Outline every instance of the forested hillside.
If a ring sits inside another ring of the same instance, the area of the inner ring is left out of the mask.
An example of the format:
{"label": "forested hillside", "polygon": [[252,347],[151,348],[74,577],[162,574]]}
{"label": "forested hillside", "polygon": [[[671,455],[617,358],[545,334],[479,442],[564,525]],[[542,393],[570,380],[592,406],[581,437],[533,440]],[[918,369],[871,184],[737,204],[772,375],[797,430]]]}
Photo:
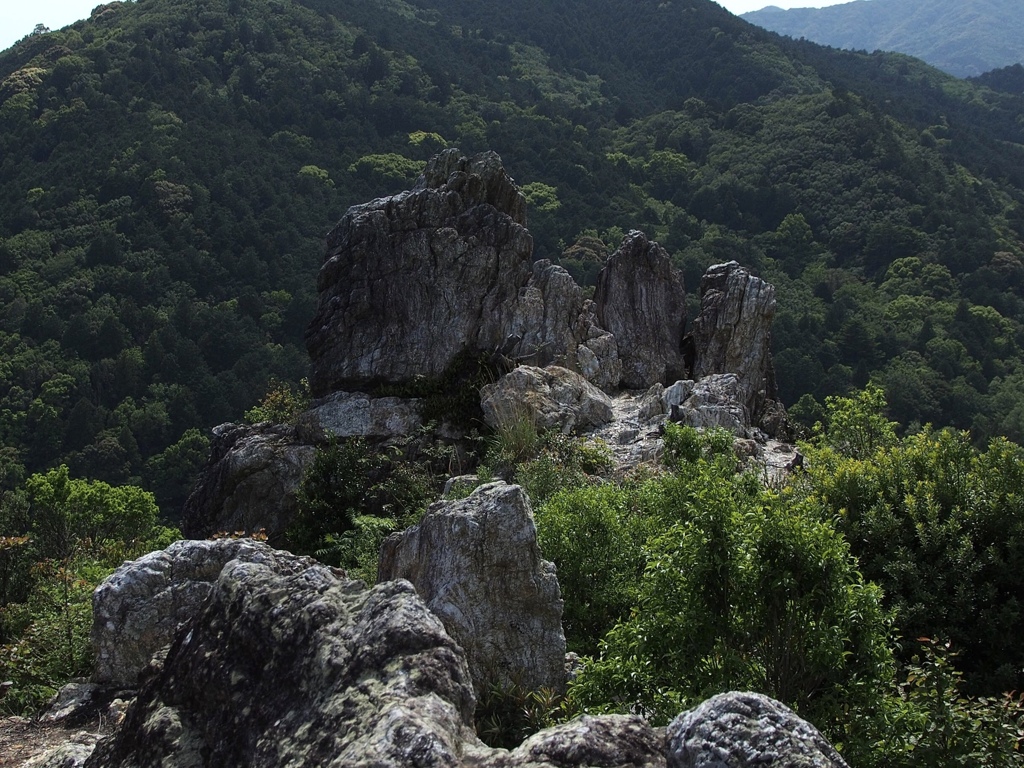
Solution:
{"label": "forested hillside", "polygon": [[310,316],[322,235],[349,205],[411,185],[427,157],[443,146],[497,150],[528,196],[537,256],[559,259],[584,282],[629,228],[640,228],[663,243],[683,267],[692,293],[706,265],[734,257],[778,285],[779,307],[774,344],[782,397],[800,418],[812,421],[823,398],[877,380],[885,389],[892,417],[906,426],[928,422],[972,429],[979,444],[996,434],[1024,438],[1024,334],[1024,98],[948,77],[906,56],[834,52],[760,31],[706,1],[568,0],[557,4],[518,0],[499,4],[462,0],[142,0],[99,6],[91,18],[66,29],[27,37],[0,56],[0,438],[4,490],[17,489],[28,475],[65,462],[74,476],[146,486],[173,516],[205,454],[208,427],[238,418],[262,396],[272,378],[296,383],[307,367],[301,336]]}
{"label": "forested hillside", "polygon": [[994,69],[1021,63],[1024,59],[1024,27],[1019,4],[1013,0],[856,0],[822,8],[795,8],[786,10],[773,6],[743,14],[742,18],[770,30],[795,38],[805,38],[820,44],[849,49],[895,51],[918,57],[957,77],[977,76]]}

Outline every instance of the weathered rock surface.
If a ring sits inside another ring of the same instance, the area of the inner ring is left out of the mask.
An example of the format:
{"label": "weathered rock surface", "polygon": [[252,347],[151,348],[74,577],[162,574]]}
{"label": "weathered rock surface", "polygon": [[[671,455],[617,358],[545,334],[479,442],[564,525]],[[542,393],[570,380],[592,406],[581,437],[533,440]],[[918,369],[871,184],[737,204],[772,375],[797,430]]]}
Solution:
{"label": "weathered rock surface", "polygon": [[308,443],[320,442],[324,436],[347,437],[359,436],[385,439],[405,436],[412,433],[422,425],[422,418],[418,409],[419,401],[415,399],[392,397],[375,397],[359,392],[335,392],[330,395],[312,403],[309,409],[300,415],[297,427],[299,435]]}
{"label": "weathered rock surface", "polygon": [[555,365],[577,371],[602,390],[618,387],[621,373],[617,344],[612,334],[598,325],[595,302],[584,299],[582,290],[562,267],[541,260],[534,263],[532,276],[518,296],[515,318],[509,331],[510,339],[519,340],[512,351],[517,361],[539,367]]}
{"label": "weathered rock surface", "polygon": [[565,687],[565,640],[561,625],[562,602],[553,564],[541,559],[530,503],[520,487],[497,482],[478,487],[466,500],[435,502],[418,525],[389,537],[382,546],[378,580],[409,579],[428,606],[465,651],[474,684],[480,692],[493,682],[518,684],[530,690],[546,687],[559,691]]}
{"label": "weathered rock surface", "polygon": [[776,308],[774,287],[759,278],[750,275],[749,271],[733,261],[710,267],[701,280],[701,310],[694,322],[691,337],[694,353],[693,378],[698,381],[707,376],[726,373],[736,374],[741,388],[741,402],[753,424],[759,423],[768,401],[777,397],[774,375],[770,352],[770,331]]}
{"label": "weathered rock surface", "polygon": [[92,639],[95,661],[92,682],[110,687],[136,688],[140,674],[160,650],[171,642],[179,626],[192,620],[211,593],[223,567],[230,561],[255,562],[275,565],[280,561],[308,564],[313,561],[279,552],[251,539],[224,539],[209,541],[186,540],[173,543],[168,548],[125,563],[99,585],[93,595],[93,616]]}
{"label": "weathered rock surface", "polygon": [[421,181],[410,191],[350,208],[327,238],[327,254],[318,279],[319,302],[305,339],[314,366],[309,385],[315,398],[340,390],[357,390],[382,382],[404,382],[418,376],[439,377],[462,350],[488,352],[502,349],[511,327],[519,292],[531,276],[532,239],[526,229],[525,200],[493,152],[466,158],[451,149],[432,158]]}
{"label": "weathered rock surface", "polygon": [[255,533],[263,528],[272,543],[277,543],[297,511],[296,493],[306,469],[313,460],[315,448],[299,436],[295,428],[288,425],[272,424],[247,425],[225,424],[214,429],[210,457],[183,509],[182,532],[190,538],[206,538],[220,531]]}
{"label": "weathered rock surface", "polygon": [[753,693],[732,692],[718,695],[704,702],[694,709],[681,714],[668,726],[669,768],[745,768],[749,766],[777,765],[798,768],[802,766],[821,768],[848,768],[846,763],[820,733],[786,706],[764,695]]}
{"label": "weathered rock surface", "polygon": [[594,300],[600,325],[612,333],[617,342],[622,369],[621,385],[628,388],[645,388],[656,382],[667,384],[685,377],[686,369],[682,353],[682,345],[685,329],[685,289],[682,274],[674,268],[666,251],[639,231],[631,231],[600,273]]}
{"label": "weathered rock surface", "polygon": [[320,565],[265,548],[263,562],[230,561],[221,571],[199,613],[176,636],[162,665],[152,671],[113,737],[100,743],[86,764],[90,768],[149,765],[188,767],[319,768],[349,766],[456,766],[481,746],[471,729],[475,698],[462,652],[407,582],[387,582],[368,590]]}
{"label": "weathered rock surface", "polygon": [[[740,437],[745,437],[751,424],[750,415],[745,405],[743,384],[735,373],[710,375],[696,382],[682,381],[666,390],[665,404],[673,421],[699,429],[720,428],[727,429]],[[684,400],[677,405],[673,402],[684,396]]]}
{"label": "weathered rock surface", "polygon": [[[549,565],[534,557],[488,555],[492,579],[460,578],[488,540],[493,549],[517,540],[535,548],[527,504],[519,488],[495,482],[461,503],[437,505],[412,537],[391,539],[392,548],[408,545],[401,556],[456,564],[433,597],[433,612],[407,580],[390,580],[368,589],[315,562],[248,541],[185,542],[133,564],[143,583],[161,570],[145,564],[196,560],[181,553],[209,546],[217,551],[208,560],[206,596],[175,631],[170,646],[147,666],[139,691],[113,735],[100,742],[87,760],[94,736],[51,753],[39,765],[114,768],[159,765],[175,768],[340,768],[344,766],[526,768],[647,766],[651,768],[697,766],[813,765],[846,767],[821,734],[782,705],[759,694],[725,693],[678,717],[665,733],[636,716],[586,716],[531,736],[512,751],[485,747],[473,733],[474,687],[466,652],[480,654],[480,647],[461,647],[445,629],[444,622],[469,622],[482,638],[496,639],[485,622],[499,615],[498,603],[505,601],[505,634],[533,640],[533,648],[498,648],[497,657],[527,653],[536,663],[549,636],[531,608],[560,603]],[[430,542],[448,541],[444,558],[434,558]],[[163,614],[158,610],[142,618],[159,625]],[[532,588],[523,559],[534,563]],[[533,605],[520,594],[532,589]],[[563,657],[558,653],[552,666],[561,668]],[[525,686],[543,681],[517,678]]]}
{"label": "weathered rock surface", "polygon": [[558,366],[539,368],[531,366],[519,366],[493,384],[485,386],[481,391],[481,405],[486,423],[494,428],[514,418],[529,418],[539,431],[556,430],[564,433],[577,432],[609,422],[613,417],[610,397],[586,380],[582,375]]}
{"label": "weathered rock surface", "polygon": [[563,725],[544,730],[530,737],[507,755],[497,755],[487,763],[493,768],[550,768],[554,766],[586,766],[594,768],[618,768],[628,766],[639,768],[663,768],[666,764],[664,740],[639,716],[608,715],[604,716],[583,716]]}

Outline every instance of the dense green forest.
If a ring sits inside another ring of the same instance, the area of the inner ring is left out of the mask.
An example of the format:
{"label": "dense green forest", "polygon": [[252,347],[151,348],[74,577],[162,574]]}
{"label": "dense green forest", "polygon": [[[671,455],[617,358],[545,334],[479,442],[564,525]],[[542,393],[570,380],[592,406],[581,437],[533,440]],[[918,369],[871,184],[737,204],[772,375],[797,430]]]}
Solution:
{"label": "dense green forest", "polygon": [[[639,658],[645,681],[666,696],[643,706],[671,708],[723,684],[761,686],[799,705],[803,689],[782,687],[756,631],[772,573],[806,586],[800,549],[836,565],[825,598],[861,590],[831,606],[831,627],[850,627],[846,610],[870,617],[845,672],[805,709],[874,765],[918,749],[914,728],[940,720],[960,734],[975,717],[995,724],[968,743],[934,742],[935,755],[998,754],[1013,727],[988,698],[1020,685],[1019,633],[1020,449],[1024,436],[1024,99],[1014,68],[974,81],[957,80],[907,56],[833,51],[759,30],[705,0],[507,0],[139,0],[99,6],[88,21],[27,37],[0,55],[0,668],[19,682],[5,706],[37,706],[58,681],[83,671],[82,637],[91,585],[124,558],[171,539],[174,520],[208,450],[210,427],[242,416],[281,382],[296,384],[307,369],[302,337],[312,311],[322,237],[348,206],[410,187],[429,155],[444,147],[498,151],[527,196],[537,258],[556,259],[587,284],[628,229],[641,228],[665,245],[685,273],[693,311],[701,273],[712,263],[735,258],[777,286],[778,306],[773,343],[780,395],[799,424],[824,423],[807,449],[819,466],[790,489],[767,489],[740,475],[718,437],[677,436],[668,478],[631,478],[632,485],[588,488],[599,462],[573,445],[544,445],[509,460],[536,501],[543,544],[572,594],[574,556],[557,532],[567,520],[608,541],[607,585],[583,570],[574,577],[593,592],[567,599],[567,631],[582,653],[606,647],[576,701],[594,708],[637,695],[608,681]],[[700,588],[657,581],[687,563],[732,574],[746,601],[701,634],[678,638],[703,659],[732,665],[702,677],[634,653],[667,612],[699,614]],[[357,447],[338,447],[318,477],[360,497],[401,498],[403,523],[436,488],[427,468],[365,489],[338,467],[381,467]],[[307,546],[370,570],[374,541],[400,521],[358,514],[335,530],[315,529]],[[745,572],[743,556],[765,541],[802,543],[790,560]],[[863,704],[864,720],[839,727],[846,695]],[[810,636],[808,646],[828,666],[838,646]],[[718,552],[697,546],[696,529],[720,532]],[[928,696],[957,704],[930,712]],[[1019,700],[1000,711],[1019,718]]]}
{"label": "dense green forest", "polygon": [[736,258],[779,288],[780,310],[774,339],[781,394],[788,405],[843,392],[873,380],[884,384],[894,418],[904,425],[936,423],[972,429],[978,443],[1000,434],[1024,438],[1019,365],[1024,180],[1022,98],[950,78],[906,56],[846,54],[784,40],[739,21],[710,2],[434,2],[144,0],[100,6],[90,19],[59,31],[30,35],[0,56],[0,447],[5,490],[17,487],[28,474],[66,463],[75,476],[143,484],[173,516],[205,451],[206,428],[225,420],[237,420],[266,391],[269,380],[297,381],[305,371],[302,333],[310,315],[322,235],[348,205],[407,187],[431,152],[451,144],[468,151],[495,149],[528,194],[538,257],[560,258],[582,280],[592,279],[602,254],[630,227],[659,238],[684,268],[693,293],[704,266]]}

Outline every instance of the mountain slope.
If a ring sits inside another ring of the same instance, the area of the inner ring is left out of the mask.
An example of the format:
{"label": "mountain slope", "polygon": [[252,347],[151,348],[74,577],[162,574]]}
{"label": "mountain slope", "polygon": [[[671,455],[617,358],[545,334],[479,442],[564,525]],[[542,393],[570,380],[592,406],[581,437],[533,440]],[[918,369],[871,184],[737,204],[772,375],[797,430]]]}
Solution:
{"label": "mountain slope", "polygon": [[1017,0],[856,0],[823,8],[804,8],[784,10],[774,6],[741,15],[749,22],[787,36],[806,39],[835,48],[896,51],[914,56],[958,77],[976,76],[993,69],[1024,62],[1024,18]]}
{"label": "mountain slope", "polygon": [[906,56],[833,51],[757,29],[705,0],[507,0],[140,0],[99,6],[90,19],[58,31],[32,36],[0,55],[0,430],[5,490],[26,474],[65,461],[76,474],[117,482],[142,481],[173,511],[205,450],[203,429],[243,416],[275,379],[296,382],[307,368],[302,336],[311,308],[323,234],[349,205],[410,186],[428,156],[444,146],[497,150],[529,198],[536,256],[559,259],[584,281],[629,228],[641,228],[667,246],[694,287],[707,264],[735,257],[778,284],[780,304],[775,343],[784,401],[840,393],[874,378],[885,385],[897,419],[974,427],[980,441],[995,433],[1024,437],[1024,244],[1024,99],[952,78]]}

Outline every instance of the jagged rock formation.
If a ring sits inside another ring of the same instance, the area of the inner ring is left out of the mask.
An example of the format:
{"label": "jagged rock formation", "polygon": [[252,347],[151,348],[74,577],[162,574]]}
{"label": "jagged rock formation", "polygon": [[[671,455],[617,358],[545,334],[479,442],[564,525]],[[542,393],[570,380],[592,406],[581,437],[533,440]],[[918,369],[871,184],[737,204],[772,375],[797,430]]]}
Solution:
{"label": "jagged rock formation", "polygon": [[753,275],[734,261],[710,267],[701,280],[701,310],[694,323],[690,339],[694,352],[693,379],[698,381],[713,374],[736,374],[740,390],[740,404],[745,408],[751,424],[758,425],[768,403],[777,397],[770,350],[770,330],[775,311],[774,287]]}
{"label": "jagged rock formation", "polygon": [[253,533],[264,529],[272,543],[278,542],[297,511],[296,493],[306,469],[312,461],[315,451],[313,446],[301,438],[293,426],[276,424],[244,425],[226,424],[214,429],[210,457],[183,509],[182,530],[189,537],[206,538],[220,531]]}
{"label": "jagged rock formation", "polygon": [[682,354],[682,342],[685,330],[685,288],[682,274],[674,268],[666,250],[639,231],[631,231],[600,272],[594,299],[600,324],[614,335],[617,342],[622,368],[621,385],[628,388],[645,388],[656,382],[667,384],[685,377],[686,369]]}
{"label": "jagged rock formation", "polygon": [[275,564],[280,557],[306,563],[310,561],[279,552],[250,539],[223,539],[210,541],[185,540],[173,543],[168,548],[125,563],[99,585],[93,596],[93,618],[92,639],[95,661],[92,682],[110,687],[133,688],[137,686],[139,675],[162,648],[170,643],[180,624],[190,621],[214,589],[214,585],[226,563],[233,561]]}
{"label": "jagged rock formation", "polygon": [[582,290],[562,267],[553,265],[546,259],[534,263],[532,276],[519,295],[510,337],[520,340],[513,350],[516,361],[535,366],[556,365],[578,371],[587,379],[602,389],[618,388],[621,376],[621,364],[618,358],[618,347],[614,336],[598,324],[595,302],[584,299]]}
{"label": "jagged rock formation", "polygon": [[364,388],[381,382],[403,382],[418,376],[439,377],[462,349],[493,351],[505,344],[519,290],[531,275],[532,239],[526,229],[525,199],[503,169],[497,154],[485,153],[467,159],[450,150],[432,158],[420,183],[413,190],[351,208],[327,238],[327,257],[318,277],[319,306],[307,332],[307,345],[313,365],[310,389],[316,398],[340,390]]}
{"label": "jagged rock formation", "polygon": [[481,389],[481,404],[486,423],[495,429],[513,419],[527,418],[541,431],[556,430],[565,434],[599,426],[612,420],[613,414],[609,396],[589,382],[582,376],[559,366],[540,367],[520,366],[494,383]]}
{"label": "jagged rock formation", "polygon": [[274,768],[371,765],[392,766],[424,765],[453,766],[479,745],[472,730],[473,693],[463,653],[407,582],[387,582],[370,590],[306,559],[275,553],[265,562],[231,561],[223,567],[200,611],[175,637],[162,665],[151,673],[114,736],[100,744],[86,763],[90,768],[143,765]]}
{"label": "jagged rock formation", "polygon": [[[208,594],[175,629],[169,646],[148,664],[137,695],[113,735],[101,741],[86,760],[91,744],[52,753],[41,765],[111,768],[158,764],[170,768],[339,768],[343,766],[523,768],[648,766],[652,768],[777,765],[846,767],[817,731],[779,703],[758,694],[725,694],[679,716],[664,733],[634,715],[586,716],[533,735],[512,751],[487,748],[473,731],[474,691],[466,654],[407,581],[387,581],[369,589],[320,564],[252,542],[235,543],[240,558],[227,561],[207,584]],[[168,559],[191,561],[184,549],[209,543],[189,542],[163,553]],[[499,485],[483,490],[484,494],[515,495],[514,487]],[[219,542],[210,566],[229,549],[227,542]],[[473,520],[461,517],[462,533],[471,533]],[[139,574],[147,570],[142,560],[133,566]],[[513,625],[520,617],[506,615]]]}
{"label": "jagged rock formation", "polygon": [[847,764],[816,728],[800,718],[786,706],[762,694],[733,692],[718,695],[676,718],[669,726],[667,733],[672,768],[721,768],[726,766],[780,765],[789,768],[848,768]]}
{"label": "jagged rock formation", "polygon": [[560,691],[565,686],[565,640],[561,625],[562,602],[553,564],[542,559],[529,501],[519,486],[496,482],[479,487],[465,500],[436,502],[417,525],[387,538],[381,550],[378,581],[407,579],[465,651],[474,684],[482,692],[492,683],[517,684],[531,690],[545,687]]}

